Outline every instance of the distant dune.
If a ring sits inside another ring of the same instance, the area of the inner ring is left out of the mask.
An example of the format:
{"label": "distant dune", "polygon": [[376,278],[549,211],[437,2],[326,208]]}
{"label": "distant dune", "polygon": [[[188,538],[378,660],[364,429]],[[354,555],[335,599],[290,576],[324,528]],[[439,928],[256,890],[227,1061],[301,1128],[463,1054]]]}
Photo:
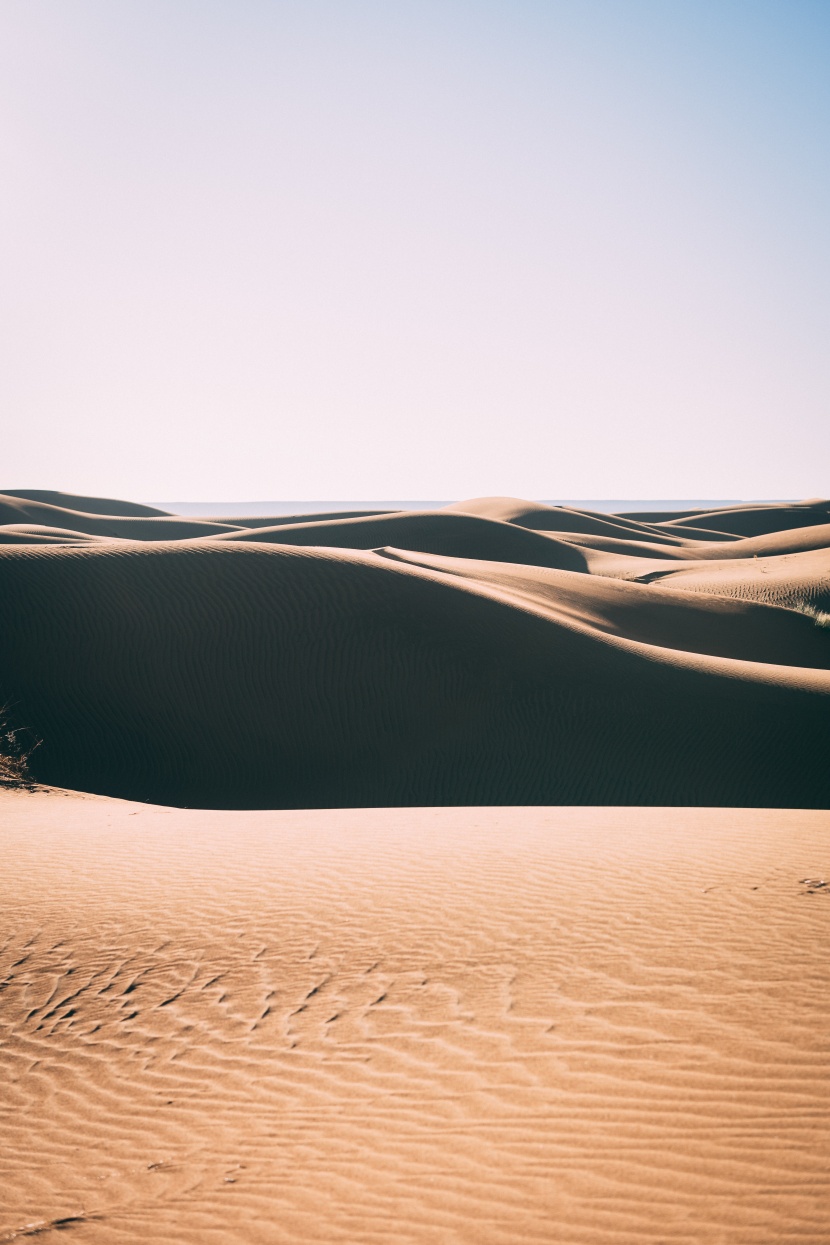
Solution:
{"label": "distant dune", "polygon": [[830,806],[830,503],[756,504],[678,515],[615,515],[504,498],[475,499],[438,510],[214,519],[176,516],[131,503],[28,490],[0,494],[0,702],[18,742],[36,744],[29,770],[39,782],[167,805],[225,808],[289,808],[461,804],[625,804],[814,807]]}

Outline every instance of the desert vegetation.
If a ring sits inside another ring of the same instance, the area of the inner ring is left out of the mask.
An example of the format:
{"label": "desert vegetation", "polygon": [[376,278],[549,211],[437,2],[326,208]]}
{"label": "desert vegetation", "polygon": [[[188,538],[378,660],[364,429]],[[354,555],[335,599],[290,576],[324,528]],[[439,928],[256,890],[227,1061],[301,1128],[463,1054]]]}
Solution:
{"label": "desert vegetation", "polygon": [[31,755],[37,745],[25,739],[23,731],[11,729],[5,714],[0,713],[0,787],[24,787],[32,785],[28,763]]}

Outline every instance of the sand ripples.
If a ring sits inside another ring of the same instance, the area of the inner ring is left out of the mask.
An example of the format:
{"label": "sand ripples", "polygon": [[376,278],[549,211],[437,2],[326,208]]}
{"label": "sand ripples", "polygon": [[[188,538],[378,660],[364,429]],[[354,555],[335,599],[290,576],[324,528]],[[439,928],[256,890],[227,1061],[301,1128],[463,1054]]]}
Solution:
{"label": "sand ripples", "polygon": [[0,1241],[62,1226],[83,1241],[591,1242],[825,1241],[828,1134],[826,940],[830,895],[813,883],[827,875],[827,814],[672,810],[383,810],[268,814],[176,812],[62,795],[5,795],[4,943],[0,960],[5,1152]]}

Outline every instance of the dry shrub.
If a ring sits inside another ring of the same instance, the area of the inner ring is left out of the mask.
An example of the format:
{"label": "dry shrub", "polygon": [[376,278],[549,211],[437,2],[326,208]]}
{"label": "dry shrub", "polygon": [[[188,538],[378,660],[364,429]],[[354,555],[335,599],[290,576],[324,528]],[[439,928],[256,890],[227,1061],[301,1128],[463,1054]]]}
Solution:
{"label": "dry shrub", "polygon": [[29,759],[37,746],[36,742],[27,744],[25,740],[26,732],[11,729],[5,717],[0,713],[0,786],[18,788],[31,786],[32,782],[29,772]]}

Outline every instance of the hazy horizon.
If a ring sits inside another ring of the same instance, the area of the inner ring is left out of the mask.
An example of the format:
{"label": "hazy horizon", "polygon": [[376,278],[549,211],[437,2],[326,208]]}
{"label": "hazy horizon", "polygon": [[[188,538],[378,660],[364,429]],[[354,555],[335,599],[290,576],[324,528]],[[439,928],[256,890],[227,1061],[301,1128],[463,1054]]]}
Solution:
{"label": "hazy horizon", "polygon": [[5,162],[0,303],[5,347],[0,383],[6,476],[38,487],[127,497],[372,496],[795,497],[826,493],[830,435],[830,161],[830,6],[810,0],[451,0],[385,5],[376,0],[144,0],[7,0],[0,14],[0,132]]}
{"label": "hazy horizon", "polygon": [[[321,513],[365,509],[391,510],[404,509],[438,509],[464,499],[317,499],[227,501],[176,502],[148,501],[143,503],[184,516],[203,517],[252,517],[272,514],[276,516],[317,512]],[[545,504],[597,510],[610,513],[627,510],[678,511],[721,507],[741,504],[740,500],[732,499],[547,499],[536,498],[527,500],[539,501]],[[793,499],[752,499],[756,501],[778,502]]]}

